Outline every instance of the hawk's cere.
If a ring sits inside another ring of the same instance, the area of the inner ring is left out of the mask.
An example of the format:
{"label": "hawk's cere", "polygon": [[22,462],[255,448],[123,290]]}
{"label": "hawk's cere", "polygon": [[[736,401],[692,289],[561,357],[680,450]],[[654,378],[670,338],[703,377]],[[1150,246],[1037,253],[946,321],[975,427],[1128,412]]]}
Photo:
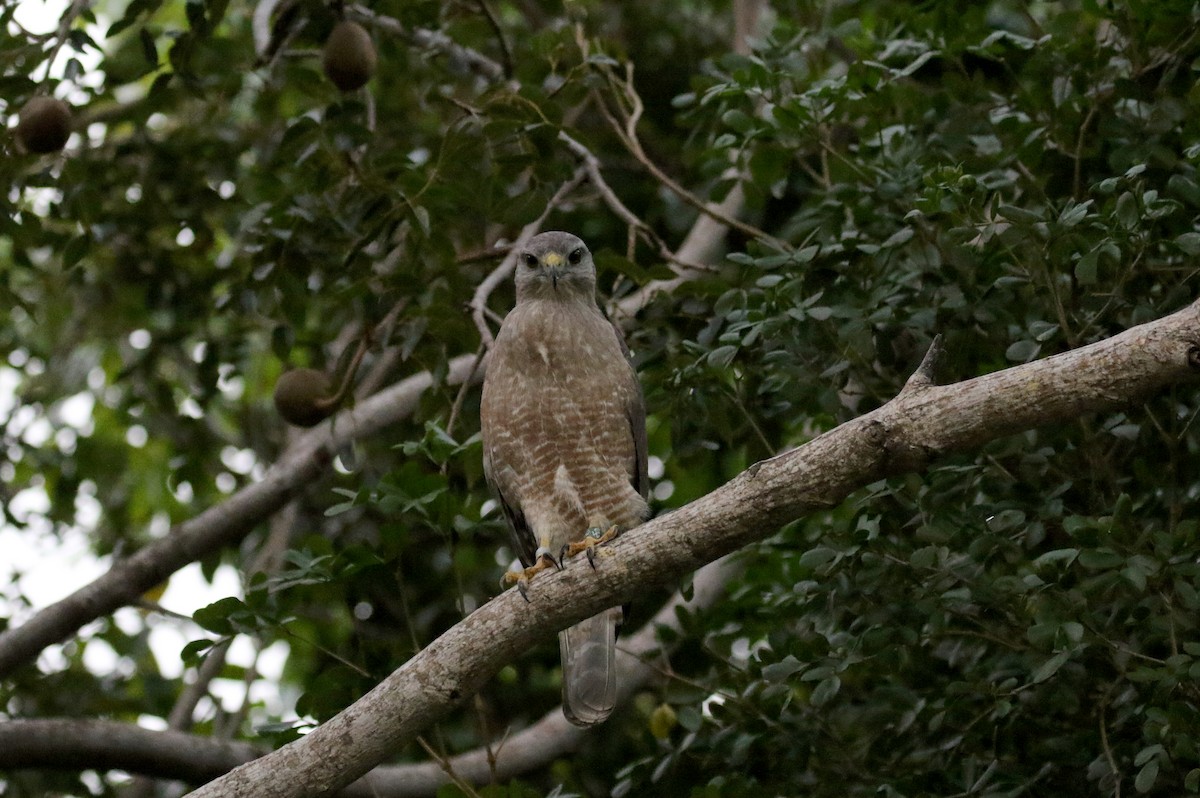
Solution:
{"label": "hawk's cere", "polygon": [[[566,232],[546,232],[532,238],[516,258],[516,305],[505,319],[491,351],[483,389],[481,413],[485,475],[497,493],[525,571],[515,577],[520,583],[564,557],[586,550],[591,558],[594,545],[642,522],[648,514],[645,412],[641,390],[621,333],[602,313],[595,300],[596,272],[591,254],[581,239]],[[560,633],[564,713],[574,724],[586,726],[604,721],[615,703],[615,636],[621,608],[611,608]]]}

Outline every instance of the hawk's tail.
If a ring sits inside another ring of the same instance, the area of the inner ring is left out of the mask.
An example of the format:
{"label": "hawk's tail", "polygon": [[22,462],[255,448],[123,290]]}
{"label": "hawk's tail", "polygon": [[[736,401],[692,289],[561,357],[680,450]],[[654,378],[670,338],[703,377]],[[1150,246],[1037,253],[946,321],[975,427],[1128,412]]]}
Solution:
{"label": "hawk's tail", "polygon": [[559,633],[561,659],[563,670],[563,711],[568,720],[578,726],[591,726],[604,721],[614,708],[617,693],[616,670],[616,628],[622,617],[622,608],[616,607],[605,611]]}

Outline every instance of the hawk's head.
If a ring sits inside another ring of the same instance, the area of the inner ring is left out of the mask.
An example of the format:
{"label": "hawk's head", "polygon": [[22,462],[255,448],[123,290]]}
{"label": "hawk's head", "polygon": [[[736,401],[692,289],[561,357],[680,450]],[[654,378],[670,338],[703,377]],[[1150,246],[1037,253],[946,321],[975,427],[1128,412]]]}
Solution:
{"label": "hawk's head", "polygon": [[518,301],[530,298],[584,299],[594,303],[596,274],[592,255],[583,241],[573,234],[553,230],[534,236],[517,254],[515,281]]}

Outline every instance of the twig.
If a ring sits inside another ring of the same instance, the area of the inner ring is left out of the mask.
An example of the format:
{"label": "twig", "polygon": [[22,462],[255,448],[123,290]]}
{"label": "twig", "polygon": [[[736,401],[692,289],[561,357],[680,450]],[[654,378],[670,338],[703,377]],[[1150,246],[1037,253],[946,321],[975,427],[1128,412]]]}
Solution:
{"label": "twig", "polygon": [[511,50],[502,28],[494,12],[486,0],[476,0],[479,6],[494,32],[501,50],[505,77],[511,79],[513,72],[513,62]]}
{"label": "twig", "polygon": [[[685,261],[672,251],[650,226],[628,208],[617,196],[602,175],[599,159],[584,145],[564,131],[560,131],[558,138],[581,160],[587,172],[590,183],[596,188],[604,202],[614,214],[628,225],[631,231],[631,237],[635,233],[640,236],[656,249],[658,255],[671,264],[693,272],[716,272],[713,267],[703,264]],[[677,274],[684,274],[680,269],[674,269]],[[632,260],[632,244],[629,256]]]}
{"label": "twig", "polygon": [[73,0],[69,8],[65,10],[56,33],[56,42],[47,56],[45,64],[46,73],[40,86],[45,87],[51,81],[51,71],[58,54],[67,41],[72,26],[77,18],[90,4],[90,0]]}
{"label": "twig", "polygon": [[[356,388],[356,398],[361,399],[375,393],[383,383],[387,375],[395,365],[399,358],[399,350],[395,347],[386,347],[379,358],[373,364]],[[394,303],[385,316],[372,328],[373,343],[383,345],[399,317],[409,303],[409,297],[403,297]],[[382,329],[385,338],[381,340],[378,334]]]}
{"label": "twig", "polygon": [[434,750],[422,736],[417,736],[417,741],[430,757],[437,761],[452,782],[468,795],[474,798],[481,798],[472,785],[457,775],[446,757]]}
{"label": "twig", "polygon": [[[469,388],[473,381],[474,376],[480,365],[487,351],[487,347],[481,342],[480,346],[477,351],[475,359],[467,378],[461,385],[453,403],[446,427],[446,432],[451,435]],[[445,469],[445,463],[442,468]]]}
{"label": "twig", "polygon": [[392,34],[402,36],[418,46],[439,52],[462,64],[475,73],[494,81],[501,81],[506,79],[505,67],[479,52],[459,44],[443,33],[421,28],[408,29],[397,19],[377,13],[365,6],[357,4],[346,8],[347,15]]}
{"label": "twig", "polygon": [[[727,227],[709,215],[701,215],[697,219],[677,251],[681,262],[690,263],[716,261],[720,256],[721,248]],[[614,318],[629,318],[634,316],[659,293],[669,293],[699,275],[702,271],[681,274],[668,279],[652,280],[633,293],[611,304],[609,311]],[[738,213],[745,203],[744,192],[739,184],[735,186],[720,204],[724,214]],[[703,271],[708,271],[712,267],[705,267]]]}
{"label": "twig", "polygon": [[623,120],[618,120],[601,97],[597,96],[598,106],[627,150],[653,177],[695,209],[736,230],[753,239],[760,240],[782,251],[790,251],[789,245],[754,226],[724,214],[718,206],[702,200],[686,189],[663,171],[645,152],[637,135],[636,128],[643,111],[643,104],[632,83],[632,64],[626,64],[626,78],[622,81],[614,76],[611,67],[598,66],[619,100],[622,96],[630,107],[624,108],[618,103]]}
{"label": "twig", "polygon": [[1107,724],[1105,718],[1108,706],[1111,689],[1111,684],[1101,699],[1098,714],[1098,722],[1101,745],[1107,762],[1114,779],[1114,798],[1120,798],[1122,777],[1121,772],[1117,765],[1108,739]]}

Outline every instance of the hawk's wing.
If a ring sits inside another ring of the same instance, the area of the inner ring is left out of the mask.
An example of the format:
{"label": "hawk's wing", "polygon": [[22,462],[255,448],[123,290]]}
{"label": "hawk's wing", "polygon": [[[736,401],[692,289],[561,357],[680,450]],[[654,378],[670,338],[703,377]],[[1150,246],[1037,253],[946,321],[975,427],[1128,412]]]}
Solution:
{"label": "hawk's wing", "polygon": [[631,482],[640,495],[647,497],[649,493],[648,464],[645,402],[640,383],[632,364],[632,356],[620,327],[613,320],[609,320],[621,350],[630,364],[630,378],[632,385],[631,397],[626,407],[626,415],[628,419],[634,447],[635,461],[635,470],[631,477]]}
{"label": "hawk's wing", "polygon": [[493,471],[491,447],[485,446],[483,453],[483,463],[485,478],[502,510],[508,524],[513,545],[524,567],[532,566],[536,558],[536,540],[526,521],[524,514],[507,500]]}

